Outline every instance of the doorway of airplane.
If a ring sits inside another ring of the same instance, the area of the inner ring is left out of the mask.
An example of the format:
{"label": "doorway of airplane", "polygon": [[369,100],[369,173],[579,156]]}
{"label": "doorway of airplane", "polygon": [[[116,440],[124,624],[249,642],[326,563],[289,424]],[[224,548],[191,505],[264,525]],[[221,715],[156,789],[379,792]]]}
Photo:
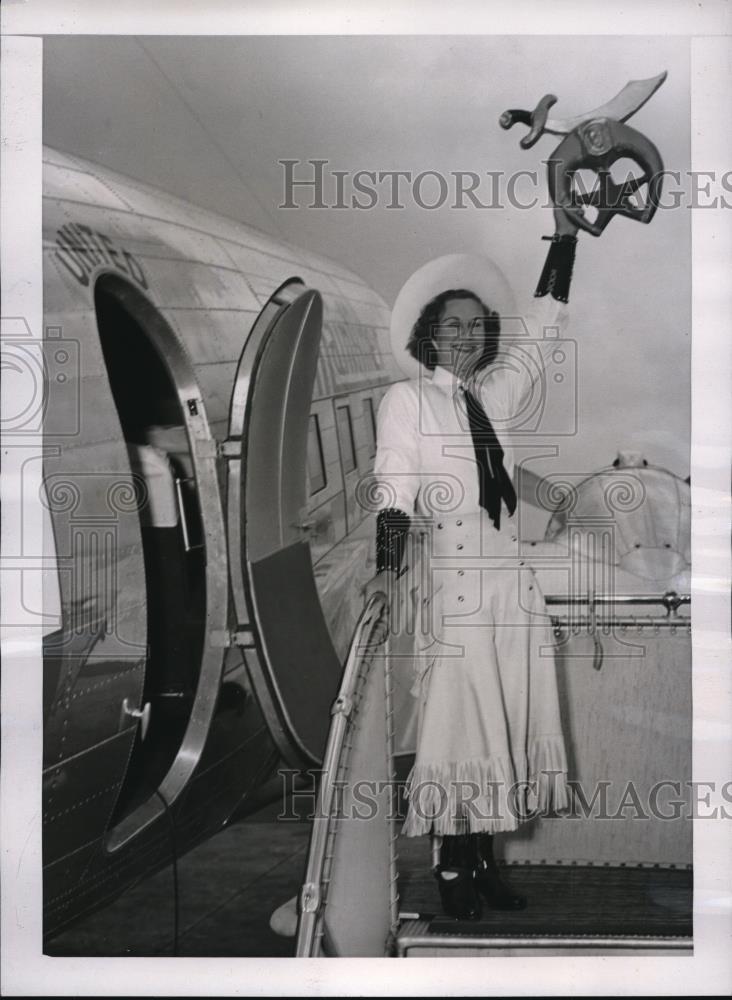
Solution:
{"label": "doorway of airplane", "polygon": [[[221,665],[221,650],[212,650],[205,640],[213,601],[226,610],[226,582],[211,581],[209,539],[224,536],[220,502],[202,504],[201,487],[217,490],[214,463],[210,471],[214,483],[201,476],[200,440],[211,440],[205,414],[192,371],[175,335],[153,305],[123,279],[108,273],[96,280],[95,297],[98,330],[111,390],[126,444],[137,496],[146,591],[148,649],[141,705],[121,705],[121,713],[139,721],[125,780],[113,814],[110,848],[119,846],[157,815],[159,791],[169,805],[186,784],[200,750],[191,716],[206,715],[216,698]],[[180,756],[190,762],[186,768],[175,767]],[[205,672],[209,683],[200,683]],[[219,524],[212,525],[218,511]]]}

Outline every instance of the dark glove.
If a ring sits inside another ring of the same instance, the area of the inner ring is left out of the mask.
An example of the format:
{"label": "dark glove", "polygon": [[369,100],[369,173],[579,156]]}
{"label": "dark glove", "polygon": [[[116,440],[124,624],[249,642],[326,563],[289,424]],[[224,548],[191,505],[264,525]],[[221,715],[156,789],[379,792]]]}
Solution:
{"label": "dark glove", "polygon": [[376,538],[376,561],[377,573],[387,569],[397,572],[401,569],[406,546],[406,538],[410,524],[410,517],[402,510],[395,508],[387,508],[379,512],[377,517]]}

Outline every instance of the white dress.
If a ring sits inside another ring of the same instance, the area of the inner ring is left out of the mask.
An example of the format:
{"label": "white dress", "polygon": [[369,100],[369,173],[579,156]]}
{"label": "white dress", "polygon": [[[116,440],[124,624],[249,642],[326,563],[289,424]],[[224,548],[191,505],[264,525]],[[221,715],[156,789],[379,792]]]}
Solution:
{"label": "white dress", "polygon": [[[475,455],[463,398],[453,374],[440,366],[416,379],[391,385],[378,409],[376,470],[382,508],[399,508],[411,515],[413,533],[421,534],[423,544],[418,595],[422,623],[416,641],[414,694],[419,698],[417,752],[407,785],[409,808],[403,832],[408,835],[511,831],[532,815],[569,806],[566,758],[558,705],[552,629],[538,581],[520,548],[517,511],[511,517],[503,504],[499,531],[480,504]],[[501,354],[473,386],[504,448],[504,467],[512,477],[515,457],[508,441],[511,421],[538,387],[545,356],[557,345],[539,338],[513,347],[501,344]],[[531,321],[536,328],[564,326],[567,308],[551,299],[539,299]]]}

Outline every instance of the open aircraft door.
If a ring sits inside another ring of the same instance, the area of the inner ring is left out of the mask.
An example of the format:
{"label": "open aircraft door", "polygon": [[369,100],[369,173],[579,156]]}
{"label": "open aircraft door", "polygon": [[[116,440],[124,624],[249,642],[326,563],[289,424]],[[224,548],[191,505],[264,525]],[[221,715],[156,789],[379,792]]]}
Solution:
{"label": "open aircraft door", "polygon": [[252,329],[239,362],[231,403],[229,437],[223,448],[228,461],[228,534],[230,573],[236,622],[233,640],[242,650],[254,689],[273,739],[286,762],[297,769],[320,765],[329,728],[330,708],[338,689],[341,667],[325,623],[315,583],[305,520],[308,423],[321,338],[322,299],[295,278],[279,288],[265,306]]}

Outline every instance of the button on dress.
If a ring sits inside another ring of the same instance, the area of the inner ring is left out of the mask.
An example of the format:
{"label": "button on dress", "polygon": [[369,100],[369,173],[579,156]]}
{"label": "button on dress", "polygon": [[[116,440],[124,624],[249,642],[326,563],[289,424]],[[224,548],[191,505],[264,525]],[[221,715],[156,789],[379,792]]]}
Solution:
{"label": "button on dress", "polygon": [[[412,530],[421,535],[422,563],[416,605],[419,609],[413,693],[418,700],[417,754],[406,785],[409,807],[403,831],[407,836],[509,831],[535,814],[568,807],[567,764],[558,703],[553,632],[541,590],[530,563],[520,552],[518,517],[502,505],[499,529],[479,503],[478,472],[463,394],[453,373],[440,367],[422,370],[418,378],[391,385],[380,403],[377,422],[377,452],[374,471],[380,487],[381,506],[401,509],[412,517]],[[537,386],[546,356],[557,344],[536,338],[530,348],[503,347],[496,362],[482,372],[471,386],[489,417],[504,450],[504,468],[513,477],[514,455],[509,443],[511,424]],[[536,328],[565,325],[566,308],[552,299],[537,299],[531,321]],[[534,362],[525,364],[528,350]]]}

